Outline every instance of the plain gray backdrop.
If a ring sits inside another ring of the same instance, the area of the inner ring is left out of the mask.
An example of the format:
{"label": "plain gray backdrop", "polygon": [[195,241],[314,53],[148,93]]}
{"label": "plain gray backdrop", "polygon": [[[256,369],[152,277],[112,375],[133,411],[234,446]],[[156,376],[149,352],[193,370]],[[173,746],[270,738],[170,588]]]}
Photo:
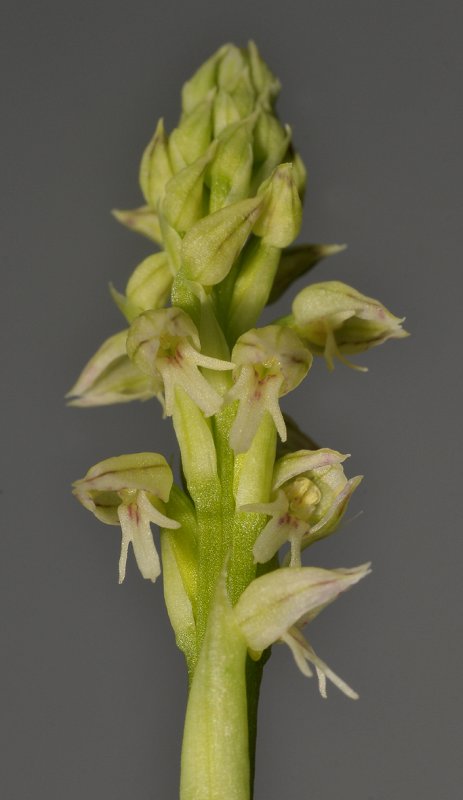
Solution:
{"label": "plain gray backdrop", "polygon": [[[113,454],[151,449],[171,457],[177,446],[155,403],[90,410],[66,409],[63,396],[100,342],[124,324],[108,295],[109,280],[121,290],[134,267],[150,250],[150,243],[118,226],[108,210],[140,204],[137,173],[140,154],[161,114],[170,128],[178,120],[180,87],[205,58],[227,40],[243,45],[252,37],[284,86],[278,107],[310,169],[302,241],[348,242],[349,250],[318,267],[313,280],[340,279],[383,301],[396,315],[406,315],[410,339],[389,343],[359,359],[371,368],[365,376],[338,366],[331,376],[320,363],[285,406],[319,443],[353,454],[346,471],[367,476],[351,505],[352,520],[341,533],[311,550],[310,562],[330,567],[373,561],[373,575],[329,608],[313,626],[312,639],[321,656],[361,694],[353,703],[330,686],[328,700],[319,698],[316,685],[298,673],[286,648],[276,647],[265,673],[261,703],[255,800],[436,800],[461,798],[461,665],[462,503],[461,460],[462,296],[460,231],[462,174],[461,41],[463,16],[460,2],[380,2],[373,0],[285,0],[181,3],[177,0],[2,2],[2,96],[2,339],[1,616],[1,796],[3,800],[126,800],[169,800],[176,797],[186,683],[182,657],[175,646],[162,600],[162,585],[143,582],[131,558],[125,585],[117,586],[118,532],[97,522],[72,499],[69,485],[92,464]],[[280,314],[288,308],[296,286],[279,305]]]}

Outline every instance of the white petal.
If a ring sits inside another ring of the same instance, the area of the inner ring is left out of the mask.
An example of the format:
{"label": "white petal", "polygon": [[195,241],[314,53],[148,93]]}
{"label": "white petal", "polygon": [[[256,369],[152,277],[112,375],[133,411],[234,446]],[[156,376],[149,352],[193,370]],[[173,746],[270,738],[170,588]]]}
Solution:
{"label": "white petal", "polygon": [[299,450],[281,458],[277,461],[275,466],[273,487],[275,489],[280,487],[289,480],[303,473],[340,463],[344,461],[349,456],[327,448],[323,448],[315,451],[305,450]]}
{"label": "white petal", "polygon": [[126,562],[129,543],[132,542],[135,557],[142,576],[154,582],[160,573],[160,561],[154,543],[149,521],[135,503],[128,505],[121,503],[118,509],[118,516],[121,524],[122,534],[121,554],[119,564],[119,582],[122,583],[125,577]]}
{"label": "white petal", "polygon": [[137,503],[140,511],[145,518],[159,526],[160,528],[177,529],[181,527],[178,522],[169,518],[160,512],[149,500],[145,492],[141,490],[138,494]]}

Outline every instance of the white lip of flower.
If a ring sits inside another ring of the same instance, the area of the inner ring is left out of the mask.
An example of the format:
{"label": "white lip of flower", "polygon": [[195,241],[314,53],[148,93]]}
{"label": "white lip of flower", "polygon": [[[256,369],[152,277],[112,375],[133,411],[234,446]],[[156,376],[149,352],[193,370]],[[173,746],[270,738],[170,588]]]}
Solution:
{"label": "white lip of flower", "polygon": [[127,352],[142,372],[153,376],[161,376],[164,384],[166,416],[172,415],[175,401],[175,387],[181,386],[207,417],[218,412],[223,404],[223,397],[213,388],[204,375],[200,372],[199,367],[222,371],[234,369],[233,363],[203,355],[200,351],[200,341],[197,329],[190,317],[178,307],[148,311],[138,317],[131,326],[127,341]]}
{"label": "white lip of flower", "polygon": [[166,516],[155,506],[156,498],[164,502],[168,500],[172,483],[172,474],[170,468],[164,458],[158,454],[140,453],[107,459],[91,468],[85,478],[74,483],[74,493],[79,501],[99,519],[107,524],[120,525],[122,533],[121,548],[119,563],[119,583],[124,582],[129,543],[132,543],[137,564],[143,577],[154,582],[161,572],[160,562],[149,523],[154,523],[162,528],[178,529],[180,524]]}
{"label": "white lip of flower", "polygon": [[312,673],[309,664],[314,666],[318,677],[320,694],[326,699],[326,679],[330,680],[345,694],[353,700],[359,696],[319,658],[302,634],[300,628],[314,618],[342,592],[354,585],[370,572],[368,563],[352,569],[328,570],[310,567],[294,568],[281,568],[254,580],[244,591],[234,608],[235,618],[246,640],[252,657],[259,658],[263,650],[274,643],[281,642],[289,646],[297,666],[305,676],[311,677]]}
{"label": "white lip of flower", "polygon": [[145,491],[139,491],[126,494],[117,511],[122,533],[121,550],[119,564],[119,584],[125,580],[127,556],[129,544],[132,543],[135,557],[142,576],[154,582],[161,572],[160,562],[149,523],[154,523],[161,528],[176,529],[180,527],[179,523],[167,517],[156,509],[149,500]]}
{"label": "white lip of flower", "polygon": [[260,329],[252,329],[239,338],[232,352],[232,360],[236,364],[235,383],[226,396],[227,401],[239,400],[238,410],[230,433],[230,445],[236,453],[242,453],[248,450],[266,410],[271,415],[282,441],[286,441],[286,426],[279,405],[279,398],[295,388],[303,379],[310,368],[312,361],[311,353],[292,330],[275,325],[271,325]]}
{"label": "white lip of flower", "polygon": [[340,522],[352,494],[360,482],[361,476],[347,480],[340,464],[348,457],[327,448],[316,451],[300,451],[284,457],[277,462],[274,474],[273,490],[277,492],[275,500],[269,503],[242,505],[240,511],[265,514],[271,517],[257,538],[253,550],[254,559],[258,563],[264,563],[271,559],[288,540],[291,548],[290,567],[297,567],[301,566],[301,551],[311,543],[333,532]]}
{"label": "white lip of flower", "polygon": [[309,665],[310,664],[314,665],[317,676],[320,694],[325,699],[327,698],[326,681],[328,679],[344,694],[351,699],[356,700],[360,696],[350,686],[335,673],[330,668],[326,663],[321,660],[297,626],[293,626],[281,637],[280,641],[288,646],[290,649],[296,664],[302,673],[307,677],[312,677],[313,673]]}

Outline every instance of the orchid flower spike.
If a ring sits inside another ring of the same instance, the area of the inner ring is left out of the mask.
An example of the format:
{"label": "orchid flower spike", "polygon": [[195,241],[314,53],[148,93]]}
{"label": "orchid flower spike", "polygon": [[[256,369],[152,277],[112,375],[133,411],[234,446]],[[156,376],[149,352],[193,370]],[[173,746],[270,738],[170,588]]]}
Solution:
{"label": "orchid flower spike", "polygon": [[74,493],[78,500],[99,519],[107,524],[120,525],[122,530],[121,553],[119,563],[119,583],[122,583],[125,577],[128,548],[131,542],[139,569],[143,577],[154,582],[161,572],[159,558],[150,528],[151,521],[163,528],[175,529],[180,527],[179,523],[165,516],[160,509],[162,502],[168,501],[173,481],[172,471],[163,456],[155,453],[138,453],[110,458],[98,463],[89,470],[84,478],[73,483]]}
{"label": "orchid flower spike", "polygon": [[299,385],[309,370],[312,362],[312,355],[292,330],[275,325],[272,325],[258,329],[252,329],[239,338],[232,352],[232,360],[236,366],[234,374],[235,384],[227,394],[227,400],[239,400],[238,410],[230,433],[230,444],[236,453],[242,453],[248,450],[266,411],[271,415],[281,439],[286,441],[286,427],[279,405],[279,398]]}
{"label": "orchid flower spike", "polygon": [[234,608],[235,618],[246,640],[252,656],[258,659],[264,649],[277,642],[283,642],[289,646],[298,667],[305,676],[311,677],[312,673],[309,664],[314,666],[318,675],[320,693],[326,698],[326,679],[330,680],[348,697],[355,699],[359,696],[321,660],[300,632],[300,628],[316,616],[341,593],[357,583],[370,572],[369,563],[355,568],[330,570],[311,567],[295,568],[282,568],[255,579],[245,589]]}
{"label": "orchid flower spike", "polygon": [[166,416],[172,415],[175,401],[175,389],[180,385],[207,417],[217,413],[223,403],[223,399],[200,371],[199,367],[220,371],[233,369],[233,363],[203,355],[200,351],[201,344],[196,326],[188,315],[178,307],[148,311],[135,319],[129,331],[127,342],[128,355],[143,373],[162,380],[164,385]]}
{"label": "orchid flower spike", "polygon": [[128,358],[126,347],[128,328],[112,336],[103,343],[84,368],[75,384],[66,396],[70,398],[69,405],[82,407],[97,406],[128,402],[132,400],[146,400],[155,396],[163,403],[163,389],[162,382],[159,377],[146,375]]}
{"label": "orchid flower spike", "polygon": [[292,307],[294,323],[290,323],[301,337],[315,353],[323,354],[329,369],[333,369],[335,357],[348,366],[366,372],[366,368],[355,365],[345,358],[345,354],[359,353],[382,343],[390,338],[402,338],[409,335],[401,326],[404,319],[396,317],[378,301],[362,294],[348,285],[338,281],[331,281],[311,285],[305,288],[296,296]]}
{"label": "orchid flower spike", "polygon": [[269,561],[278,551],[285,542],[289,541],[291,548],[290,566],[298,568],[301,564],[301,551],[314,542],[329,535],[337,529],[352,495],[362,478],[358,476],[348,480],[341,465],[348,456],[340,454],[336,451],[325,448],[314,451],[302,450],[283,457],[276,462],[273,478],[273,490],[276,495],[275,499],[270,503],[242,505],[240,511],[268,514],[270,519],[257,538],[253,550],[255,561],[261,564]]}

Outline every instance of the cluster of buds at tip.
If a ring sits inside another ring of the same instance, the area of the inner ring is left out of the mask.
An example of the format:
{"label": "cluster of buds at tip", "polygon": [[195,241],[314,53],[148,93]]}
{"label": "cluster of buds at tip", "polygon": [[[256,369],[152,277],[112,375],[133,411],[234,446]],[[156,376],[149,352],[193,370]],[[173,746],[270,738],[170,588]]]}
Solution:
{"label": "cluster of buds at tip", "polygon": [[173,481],[172,471],[163,456],[155,453],[137,453],[110,458],[98,463],[89,470],[84,478],[74,483],[74,493],[78,500],[102,522],[114,525],[120,525],[122,532],[121,552],[119,563],[119,583],[122,583],[125,577],[128,548],[131,542],[139,569],[143,577],[154,582],[160,573],[160,564],[149,523],[154,523],[163,528],[175,529],[180,527],[178,522],[167,517],[163,512],[163,503],[168,501]]}
{"label": "cluster of buds at tip", "polygon": [[344,514],[350,499],[362,478],[358,476],[348,480],[345,475],[342,465],[347,456],[326,448],[314,451],[302,450],[283,457],[276,462],[273,477],[273,490],[275,497],[272,502],[263,504],[249,504],[241,507],[242,511],[266,514],[270,519],[259,535],[254,545],[253,552],[256,562],[264,563],[270,560],[286,542],[290,542],[291,550],[290,566],[296,567],[301,565],[301,551],[313,543],[333,533],[337,528]]}

